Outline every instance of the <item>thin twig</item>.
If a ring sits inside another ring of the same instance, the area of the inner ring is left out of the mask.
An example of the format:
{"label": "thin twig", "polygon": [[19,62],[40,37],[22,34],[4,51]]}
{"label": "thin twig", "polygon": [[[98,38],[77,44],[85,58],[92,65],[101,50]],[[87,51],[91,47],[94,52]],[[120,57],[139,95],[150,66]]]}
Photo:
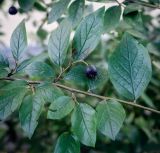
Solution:
{"label": "thin twig", "polygon": [[[132,106],[138,108],[149,111],[155,113],[160,114],[160,111],[159,111],[155,109],[143,106],[132,102],[119,99],[110,97],[103,96],[87,92],[73,88],[57,83],[54,83],[52,84],[62,89],[64,89],[71,92],[71,93],[75,93],[84,94],[84,95],[93,97],[103,100],[112,100],[120,102],[120,103]],[[5,78],[0,78],[0,80],[7,80],[11,81],[22,80],[26,81],[30,84],[39,84],[43,82],[39,81],[32,81],[23,79],[19,79],[7,77]]]}
{"label": "thin twig", "polygon": [[121,6],[125,8],[125,6],[122,2],[121,4],[118,0],[114,0],[119,4],[117,5]]}
{"label": "thin twig", "polygon": [[79,63],[85,64],[87,67],[88,65],[89,64],[82,60],[78,60],[80,61],[70,62],[66,68],[62,71],[60,73],[57,78],[56,78],[54,82],[58,82],[61,78],[64,73],[68,71],[71,67]]}
{"label": "thin twig", "polygon": [[115,0],[120,6],[121,4],[118,0]]}

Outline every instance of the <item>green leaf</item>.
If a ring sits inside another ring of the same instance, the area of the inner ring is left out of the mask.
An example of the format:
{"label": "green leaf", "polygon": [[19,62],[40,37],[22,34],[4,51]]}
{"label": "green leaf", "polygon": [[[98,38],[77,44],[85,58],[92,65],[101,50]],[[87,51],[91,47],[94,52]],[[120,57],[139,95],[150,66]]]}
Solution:
{"label": "green leaf", "polygon": [[0,91],[0,119],[4,120],[5,119],[15,111],[21,104],[24,97],[27,92],[27,88],[23,86],[20,86],[17,81],[17,85],[15,84],[8,85],[8,87],[4,87],[4,90],[3,87]]}
{"label": "green leaf", "polygon": [[0,77],[6,77],[8,74],[8,72],[5,67],[0,65]]}
{"label": "green leaf", "polygon": [[71,97],[66,96],[62,96],[60,97],[51,103],[51,105],[50,105],[47,117],[49,119],[61,119],[68,115],[74,108],[75,104]]}
{"label": "green leaf", "polygon": [[134,29],[130,29],[126,30],[126,32],[137,38],[146,40],[147,37],[141,32]]}
{"label": "green leaf", "polygon": [[39,28],[37,32],[38,37],[42,40],[44,41],[46,39],[48,34],[47,30],[43,29],[44,28]]}
{"label": "green leaf", "polygon": [[56,144],[54,153],[80,153],[80,144],[77,139],[74,138],[74,136],[68,133],[63,133],[58,139],[57,144]]}
{"label": "green leaf", "polygon": [[7,67],[9,67],[9,62],[6,56],[2,55],[2,53],[0,53],[0,66]]}
{"label": "green leaf", "polygon": [[48,22],[49,24],[55,21],[60,18],[62,14],[64,14],[67,8],[70,1],[71,0],[59,0],[59,1],[54,3],[50,12],[49,11]]}
{"label": "green leaf", "polygon": [[97,67],[97,76],[93,79],[89,79],[86,75],[86,66],[82,65],[78,65],[74,67],[66,74],[65,75],[64,79],[67,80],[75,82],[77,84],[81,84],[79,85],[86,84],[89,88],[91,90],[95,89],[100,85],[101,85],[106,81],[108,80],[107,70],[105,69],[104,69]]}
{"label": "green leaf", "polygon": [[17,27],[14,31],[11,37],[10,44],[11,50],[14,57],[17,61],[19,60],[21,53],[25,51],[27,47],[27,38],[25,25],[25,21],[23,20]]}
{"label": "green leaf", "polygon": [[26,81],[22,80],[16,80],[14,81],[9,83],[4,86],[1,90],[15,90],[17,88],[25,88],[28,84]]}
{"label": "green leaf", "polygon": [[135,3],[131,3],[133,4],[128,4],[124,10],[123,14],[125,15],[131,13],[135,13],[139,10],[140,10],[142,6],[139,5]]}
{"label": "green leaf", "polygon": [[98,129],[100,132],[106,136],[107,136],[113,140],[115,140],[116,136],[121,128],[125,118],[126,117],[125,112],[125,111],[120,103],[113,101],[104,101],[100,103],[99,103],[96,109],[97,113],[97,123]]}
{"label": "green leaf", "polygon": [[53,79],[55,75],[53,69],[47,64],[46,63],[37,61],[38,62],[35,62],[31,64],[28,66],[27,65],[26,72],[31,78],[41,79],[45,79],[48,80]]}
{"label": "green leaf", "polygon": [[89,146],[95,147],[96,137],[96,128],[97,124],[96,119],[96,114],[94,109],[88,105],[86,104],[79,104],[74,111],[71,119],[73,132],[74,132],[82,144]]}
{"label": "green leaf", "polygon": [[71,69],[68,73],[66,73],[64,78],[65,80],[69,80],[74,82],[78,84],[81,84],[86,83],[87,78],[85,74],[86,66],[82,65],[78,65],[76,66],[75,66],[72,68]]}
{"label": "green leaf", "polygon": [[38,0],[26,0],[28,1],[24,0],[18,0],[18,2],[22,10],[23,9],[25,11],[31,10],[30,9],[33,7],[34,3]]}
{"label": "green leaf", "polygon": [[32,63],[36,62],[40,62],[44,61],[48,58],[48,54],[46,53],[42,53],[42,54],[35,56],[25,60],[18,64],[16,71],[19,72],[24,71],[27,66],[28,66]]}
{"label": "green leaf", "polygon": [[97,77],[96,75],[95,79],[88,79],[87,77],[87,84],[89,88],[89,90],[93,90],[99,87],[101,88],[108,79],[107,69],[106,71],[106,69],[97,67]]}
{"label": "green leaf", "polygon": [[54,86],[49,82],[48,84],[48,82],[46,83],[47,82],[40,84],[36,87],[36,92],[39,96],[39,98],[40,98],[47,103],[52,103],[53,101],[61,96],[64,96],[63,92],[58,88]]}
{"label": "green leaf", "polygon": [[25,132],[29,138],[31,138],[38,124],[38,120],[41,113],[44,105],[44,101],[40,98],[39,99],[39,94],[35,94],[34,96],[32,95],[27,96],[24,100],[20,108],[19,113],[19,117],[22,128]]}
{"label": "green leaf", "polygon": [[105,30],[108,31],[115,29],[118,25],[120,21],[122,10],[121,6],[115,6],[111,7],[108,9],[107,10],[105,13],[104,18],[104,22]]}
{"label": "green leaf", "polygon": [[146,32],[147,34],[147,32],[144,25],[142,17],[142,14],[138,11],[133,11],[135,12],[126,13],[128,14],[123,14],[123,23],[124,25],[122,26],[126,27],[125,30],[127,29],[127,32],[130,33],[134,36],[142,39],[147,39]]}
{"label": "green leaf", "polygon": [[67,54],[67,50],[69,46],[70,35],[71,31],[71,26],[69,22],[65,20],[66,21],[63,21],[57,29],[51,33],[51,34],[48,45],[48,50],[49,56],[52,62],[56,64],[57,65],[61,66],[63,64]]}
{"label": "green leaf", "polygon": [[73,29],[74,28],[80,23],[80,22],[83,16],[84,10],[85,1],[83,0],[76,0],[70,5],[69,9],[68,13],[69,11],[69,20],[71,21]]}
{"label": "green leaf", "polygon": [[21,63],[19,64],[16,70],[18,72],[22,71],[24,69],[30,64],[32,63],[32,59],[27,59],[25,60]]}
{"label": "green leaf", "polygon": [[103,30],[103,17],[105,8],[103,7],[101,8],[87,16],[82,20],[75,33],[75,35],[73,41],[73,47],[75,50],[74,56],[75,60],[79,60],[84,59],[93,51],[98,44],[100,40],[101,34]]}
{"label": "green leaf", "polygon": [[47,8],[43,2],[38,1],[34,3],[34,9],[35,7],[38,11],[45,12],[47,11]]}
{"label": "green leaf", "polygon": [[152,72],[150,57],[149,58],[148,50],[143,46],[136,41],[133,37],[128,34],[125,34],[120,44],[113,54],[112,55],[109,60],[109,65],[108,69],[110,78],[116,90],[123,96],[131,100],[135,100],[140,96],[147,86],[151,78]]}

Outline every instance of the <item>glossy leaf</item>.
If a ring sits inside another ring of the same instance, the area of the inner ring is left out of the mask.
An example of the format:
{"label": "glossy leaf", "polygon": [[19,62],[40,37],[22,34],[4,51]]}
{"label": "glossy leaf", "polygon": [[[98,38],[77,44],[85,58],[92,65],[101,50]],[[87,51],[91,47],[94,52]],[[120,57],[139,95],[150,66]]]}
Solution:
{"label": "glossy leaf", "polygon": [[50,105],[47,117],[49,119],[59,119],[63,118],[69,114],[73,109],[75,105],[75,104],[71,97],[66,96],[62,96],[60,97],[51,103],[51,105]]}
{"label": "glossy leaf", "polygon": [[97,113],[97,122],[98,130],[103,134],[106,136],[107,136],[113,140],[115,140],[116,136],[121,128],[124,121],[126,114],[125,116],[125,111],[120,103],[113,101],[104,101],[100,103],[99,103],[96,109]]}
{"label": "glossy leaf", "polygon": [[19,113],[19,117],[22,129],[23,129],[29,138],[31,138],[38,124],[38,120],[41,113],[44,105],[44,101],[41,98],[40,99],[38,94],[33,95],[35,96],[30,95],[25,98],[20,108]]}
{"label": "glossy leaf", "polygon": [[25,11],[27,11],[29,10],[33,7],[34,3],[38,0],[26,0],[28,1],[24,0],[18,0],[18,2],[21,8]]}
{"label": "glossy leaf", "polygon": [[100,40],[101,35],[103,28],[103,23],[104,7],[101,8],[85,17],[81,22],[76,31],[75,34],[73,42],[73,48],[75,49],[74,56],[75,60],[81,60],[86,58],[95,48],[98,44]]}
{"label": "glossy leaf", "polygon": [[105,30],[108,31],[115,29],[118,25],[120,21],[122,10],[121,6],[115,6],[108,8],[106,12],[105,11],[104,20]]}
{"label": "glossy leaf", "polygon": [[13,55],[16,60],[20,60],[19,59],[21,55],[21,53],[25,51],[27,47],[27,38],[25,25],[25,21],[23,20],[17,27],[12,34],[11,38],[10,43],[11,50]]}
{"label": "glossy leaf", "polygon": [[74,139],[76,138],[72,135],[68,133],[63,133],[58,139],[57,143],[56,144],[54,153],[80,153],[80,144],[77,139]]}
{"label": "glossy leaf", "polygon": [[38,61],[31,64],[28,66],[27,65],[26,72],[31,78],[41,79],[45,79],[50,80],[48,79],[53,79],[55,75],[53,69],[47,64],[43,62],[38,62]]}
{"label": "glossy leaf", "polygon": [[82,104],[82,103],[78,105],[77,106],[72,115],[71,121],[72,123],[72,127],[73,131],[76,135],[82,144],[89,146],[95,146],[96,138],[96,125],[97,127],[96,115],[95,110],[93,108],[86,104]]}
{"label": "glossy leaf", "polygon": [[63,13],[65,13],[66,10],[70,1],[71,0],[59,0],[59,1],[54,3],[50,12],[49,11],[48,22],[49,24],[55,21],[60,18]]}
{"label": "glossy leaf", "polygon": [[83,16],[84,11],[84,7],[85,1],[83,0],[76,0],[70,5],[69,9],[68,13],[69,11],[69,20],[71,21],[73,29],[74,28],[80,23],[80,22]]}
{"label": "glossy leaf", "polygon": [[109,67],[108,69],[110,78],[116,90],[123,96],[131,100],[135,100],[140,96],[147,86],[151,78],[152,71],[151,67],[151,63],[148,51],[145,47],[138,43],[133,37],[128,34],[125,34],[119,46],[118,47],[112,55],[109,60]]}
{"label": "glossy leaf", "polygon": [[67,54],[67,50],[69,46],[70,35],[71,31],[71,26],[69,22],[65,21],[63,21],[57,29],[51,33],[51,34],[48,45],[48,50],[49,56],[52,62],[57,65],[61,66],[63,64]]}

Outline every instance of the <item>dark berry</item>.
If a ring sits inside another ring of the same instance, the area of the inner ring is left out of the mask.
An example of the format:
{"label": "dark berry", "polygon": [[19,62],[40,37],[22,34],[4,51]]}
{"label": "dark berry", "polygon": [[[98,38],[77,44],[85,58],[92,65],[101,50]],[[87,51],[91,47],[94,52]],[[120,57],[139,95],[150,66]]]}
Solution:
{"label": "dark berry", "polygon": [[14,15],[18,13],[16,12],[18,12],[16,7],[15,6],[11,6],[8,11],[10,15]]}
{"label": "dark berry", "polygon": [[87,77],[90,79],[95,79],[98,73],[97,74],[97,70],[95,66],[93,65],[91,65],[86,68],[86,72],[85,72]]}

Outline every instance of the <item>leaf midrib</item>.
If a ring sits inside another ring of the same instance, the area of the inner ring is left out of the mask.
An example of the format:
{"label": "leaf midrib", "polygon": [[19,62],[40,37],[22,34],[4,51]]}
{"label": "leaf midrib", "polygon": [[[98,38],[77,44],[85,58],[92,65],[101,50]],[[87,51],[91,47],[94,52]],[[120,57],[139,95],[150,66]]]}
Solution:
{"label": "leaf midrib", "polygon": [[[132,72],[133,74],[131,62],[129,49],[128,44],[128,38],[126,36],[126,42],[128,54],[129,66],[130,75],[131,81],[131,85],[133,94],[134,100],[136,99],[135,96],[135,90],[133,85],[133,81]],[[136,57],[135,56],[135,58],[136,58]]]}
{"label": "leaf midrib", "polygon": [[82,106],[79,106],[81,115],[82,115],[82,119],[87,130],[87,132],[91,141],[91,144],[93,142],[92,138],[88,129],[88,127],[85,121],[84,116],[82,112],[83,112],[83,108],[80,107]]}
{"label": "leaf midrib", "polygon": [[[81,48],[78,53],[77,58],[78,60],[80,55],[81,56],[82,53],[86,51],[84,51],[82,52],[83,49],[85,45],[87,40],[88,40],[88,37],[93,27],[95,21],[95,17],[94,15],[94,19],[90,28],[86,35],[86,38]],[[86,28],[87,31],[87,24],[85,24]],[[80,35],[81,37],[81,32]],[[81,31],[81,30],[80,29],[80,31]]]}

